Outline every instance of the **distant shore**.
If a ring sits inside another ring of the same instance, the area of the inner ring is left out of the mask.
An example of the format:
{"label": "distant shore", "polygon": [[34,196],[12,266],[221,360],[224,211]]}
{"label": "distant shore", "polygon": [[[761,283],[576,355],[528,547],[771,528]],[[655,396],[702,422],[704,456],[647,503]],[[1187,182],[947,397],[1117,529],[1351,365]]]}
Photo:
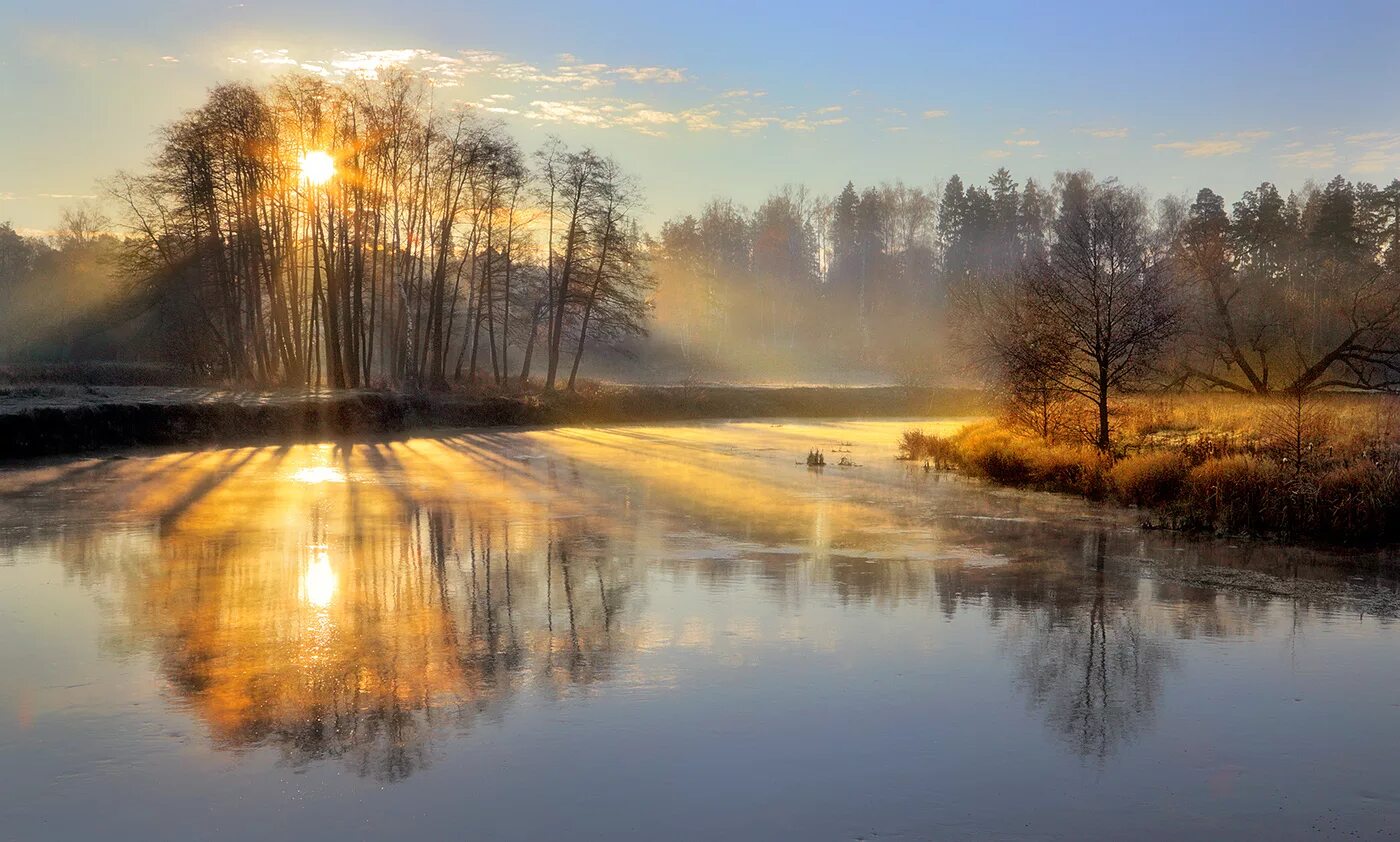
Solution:
{"label": "distant shore", "polygon": [[698,385],[655,386],[591,385],[577,393],[496,394],[463,392],[421,393],[369,390],[321,391],[244,391],[173,387],[53,385],[31,384],[0,387],[0,459],[7,461],[144,446],[208,446],[392,436],[426,429],[767,418],[895,418],[977,414],[981,409],[981,394],[972,389],[892,386],[850,387]]}

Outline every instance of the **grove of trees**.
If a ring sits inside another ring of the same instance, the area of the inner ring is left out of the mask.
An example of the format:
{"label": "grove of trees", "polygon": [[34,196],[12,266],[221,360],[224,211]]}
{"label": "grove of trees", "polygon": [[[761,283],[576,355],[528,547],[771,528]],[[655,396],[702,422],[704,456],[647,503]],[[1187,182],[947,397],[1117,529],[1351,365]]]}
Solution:
{"label": "grove of trees", "polygon": [[401,72],[337,85],[311,76],[290,76],[267,90],[232,84],[214,88],[205,104],[164,129],[149,172],[119,175],[111,184],[124,232],[123,269],[143,310],[154,314],[166,356],[207,377],[265,385],[396,386],[443,388],[457,380],[525,381],[542,368],[547,389],[575,378],[584,352],[597,340],[642,332],[652,282],[634,215],[639,199],[631,180],[617,163],[590,150],[572,150],[553,140],[531,159],[499,125],[483,121],[468,108],[445,113],[430,106],[424,84]]}

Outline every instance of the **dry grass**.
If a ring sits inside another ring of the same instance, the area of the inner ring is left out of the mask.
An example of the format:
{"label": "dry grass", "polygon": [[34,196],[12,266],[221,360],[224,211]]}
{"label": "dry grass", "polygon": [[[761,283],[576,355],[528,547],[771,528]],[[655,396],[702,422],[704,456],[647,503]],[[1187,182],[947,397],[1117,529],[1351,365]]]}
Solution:
{"label": "dry grass", "polygon": [[1121,500],[1126,503],[1144,507],[1159,507],[1167,505],[1179,498],[1191,467],[1189,461],[1181,452],[1171,450],[1135,454],[1118,461],[1111,470],[1112,486]]}
{"label": "dry grass", "polygon": [[1093,497],[1101,496],[1107,488],[1105,459],[1093,449],[1079,445],[1050,443],[1017,435],[990,421],[966,427],[951,438],[954,453],[952,461],[966,472],[986,478],[999,484],[1078,493]]}
{"label": "dry grass", "polygon": [[1161,525],[1201,531],[1337,543],[1373,543],[1400,539],[1400,399],[1388,396],[1328,395],[1303,401],[1208,394],[1128,397],[1115,406],[1115,448],[1106,456],[1073,441],[1047,441],[1011,432],[1007,425],[993,421],[971,425],[947,440],[949,461],[964,472],[1004,485],[1062,491],[1095,498],[1107,497],[1150,511]]}

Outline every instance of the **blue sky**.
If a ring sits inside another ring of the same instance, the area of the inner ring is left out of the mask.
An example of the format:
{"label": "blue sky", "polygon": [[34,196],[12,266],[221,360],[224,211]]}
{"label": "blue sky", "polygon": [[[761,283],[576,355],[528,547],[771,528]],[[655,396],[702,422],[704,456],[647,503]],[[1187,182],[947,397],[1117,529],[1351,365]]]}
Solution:
{"label": "blue sky", "polygon": [[0,219],[37,231],[54,225],[64,204],[97,193],[97,182],[119,168],[138,169],[149,156],[155,128],[200,102],[207,87],[230,78],[264,81],[297,65],[332,77],[403,61],[436,78],[435,99],[445,107],[464,101],[491,110],[529,147],[549,133],[614,155],[642,179],[652,224],[723,194],[752,205],[781,183],[804,183],[818,193],[835,193],[848,178],[861,185],[888,179],[930,185],[954,173],[978,182],[1002,165],[1019,177],[1049,178],[1057,169],[1088,168],[1163,194],[1210,186],[1230,197],[1266,178],[1286,188],[1341,173],[1358,180],[1389,181],[1400,173],[1400,3],[1064,3],[536,2],[520,4],[455,2],[97,2],[21,4],[8,0],[0,13]]}

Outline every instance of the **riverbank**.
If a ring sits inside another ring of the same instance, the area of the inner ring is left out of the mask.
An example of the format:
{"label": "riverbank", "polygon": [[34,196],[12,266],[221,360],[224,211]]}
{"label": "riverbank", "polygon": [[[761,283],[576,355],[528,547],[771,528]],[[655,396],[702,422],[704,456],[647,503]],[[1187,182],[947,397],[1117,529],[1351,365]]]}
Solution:
{"label": "riverbank", "polygon": [[11,460],[143,446],[206,446],[390,436],[423,429],[669,421],[732,418],[884,418],[974,414],[981,411],[981,393],[966,389],[886,386],[864,387],[684,385],[676,386],[589,385],[578,392],[516,394],[479,392],[409,393],[375,390],[250,392],[212,389],[118,386],[27,385],[0,388],[0,459]]}
{"label": "riverbank", "polygon": [[1114,448],[1107,455],[1077,442],[1072,434],[1050,439],[1028,434],[997,420],[973,424],[946,438],[907,430],[899,446],[902,457],[960,471],[1003,486],[1054,491],[1113,501],[1142,510],[1144,526],[1198,533],[1344,545],[1372,545],[1400,541],[1400,419],[1394,398],[1368,395],[1332,395],[1304,400],[1210,395],[1178,395],[1126,399],[1117,409]]}

